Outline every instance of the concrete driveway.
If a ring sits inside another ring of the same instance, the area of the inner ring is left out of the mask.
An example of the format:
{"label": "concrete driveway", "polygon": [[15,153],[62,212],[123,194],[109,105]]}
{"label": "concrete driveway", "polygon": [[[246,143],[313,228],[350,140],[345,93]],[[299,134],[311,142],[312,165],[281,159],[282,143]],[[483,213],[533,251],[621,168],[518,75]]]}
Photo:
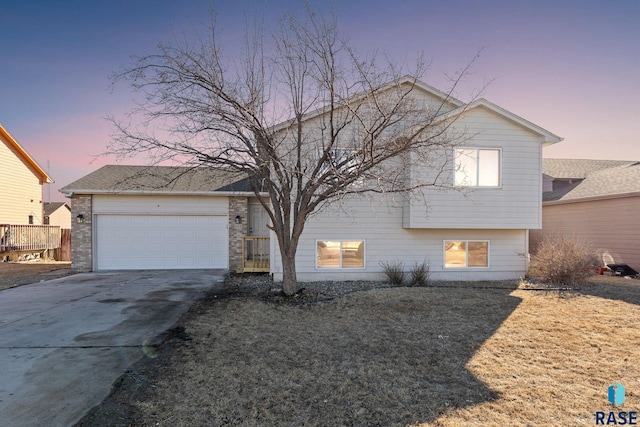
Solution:
{"label": "concrete driveway", "polygon": [[136,271],[80,274],[6,290],[0,292],[0,424],[8,426],[67,426],[79,421],[92,407],[99,403],[109,394],[112,384],[131,365],[145,355],[145,345],[173,326],[190,305],[207,291],[215,287],[222,287],[225,270],[176,270],[170,271]]}

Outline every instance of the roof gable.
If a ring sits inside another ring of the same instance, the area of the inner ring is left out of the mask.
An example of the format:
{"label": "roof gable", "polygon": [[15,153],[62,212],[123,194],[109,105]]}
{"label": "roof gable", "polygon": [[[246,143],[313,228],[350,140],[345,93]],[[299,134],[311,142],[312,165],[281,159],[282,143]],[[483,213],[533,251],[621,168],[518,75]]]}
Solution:
{"label": "roof gable", "polygon": [[[466,112],[478,108],[485,108],[499,116],[541,137],[542,146],[547,146],[562,141],[563,138],[483,98],[477,99],[467,104],[452,96],[409,75],[407,75],[387,83],[376,89],[377,92],[381,92],[405,85],[410,85],[418,91],[441,100],[443,105],[441,112],[437,117],[437,122],[442,122],[455,119]],[[308,113],[303,116],[303,121],[308,121],[320,117],[328,111],[327,107],[323,107]],[[294,123],[294,119],[291,119],[274,126],[273,131],[278,132],[287,129]],[[366,100],[367,92],[355,95],[348,100],[349,103],[356,103]],[[419,127],[419,124],[412,127]]]}
{"label": "roof gable", "polygon": [[[402,77],[386,83],[376,88],[374,92],[380,93],[404,86],[413,86],[413,89],[442,100],[444,106],[450,109],[458,108],[466,104],[449,94],[423,82],[410,75],[406,75]],[[304,114],[302,121],[308,121],[321,116],[329,111],[329,106],[325,106]],[[369,92],[354,94],[346,101],[344,105],[356,104],[365,100],[369,96]],[[295,118],[291,118],[274,126],[273,130],[276,132],[289,128],[295,122]]]}
{"label": "roof gable", "polygon": [[51,183],[55,182],[49,176],[14,138],[9,133],[0,123],[0,135],[2,140],[6,142],[9,146],[25,164],[38,178],[41,184]]}
{"label": "roof gable", "polygon": [[44,216],[49,216],[51,215],[59,209],[64,208],[65,208],[70,211],[70,207],[64,202],[46,202],[43,207],[43,212]]}
{"label": "roof gable", "polygon": [[528,130],[541,137],[543,146],[547,146],[559,142],[564,139],[539,126],[501,107],[483,98],[480,98],[468,104],[463,105],[451,111],[440,116],[440,120],[451,120],[467,112],[477,108],[485,108],[497,115]]}

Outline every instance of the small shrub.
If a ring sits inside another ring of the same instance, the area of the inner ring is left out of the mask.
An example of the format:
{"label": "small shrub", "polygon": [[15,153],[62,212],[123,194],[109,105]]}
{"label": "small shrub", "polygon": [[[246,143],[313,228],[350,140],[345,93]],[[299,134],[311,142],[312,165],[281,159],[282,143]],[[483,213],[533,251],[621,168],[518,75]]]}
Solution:
{"label": "small shrub", "polygon": [[409,274],[409,282],[411,286],[424,286],[428,284],[429,278],[429,273],[430,269],[429,265],[425,260],[421,263],[415,262]]}
{"label": "small shrub", "polygon": [[380,264],[387,279],[391,284],[398,286],[402,285],[404,282],[406,274],[404,270],[404,264],[400,261],[384,261],[379,263]]}
{"label": "small shrub", "polygon": [[529,275],[542,280],[551,285],[562,285],[570,288],[585,282],[587,278],[595,273],[595,269],[600,265],[600,261],[587,244],[576,239],[565,236],[546,237],[538,247],[534,255],[532,255],[529,271]]}

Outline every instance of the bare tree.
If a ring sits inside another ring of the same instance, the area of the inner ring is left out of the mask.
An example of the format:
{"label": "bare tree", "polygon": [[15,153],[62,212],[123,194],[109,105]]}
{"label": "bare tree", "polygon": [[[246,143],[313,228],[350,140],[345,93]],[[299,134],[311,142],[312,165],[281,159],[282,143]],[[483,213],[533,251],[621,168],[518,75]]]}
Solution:
{"label": "bare tree", "polygon": [[[443,114],[456,104],[448,91],[437,105],[426,105],[416,93],[417,78],[424,72],[424,64],[419,60],[411,77],[403,77],[399,69],[387,61],[381,67],[376,57],[363,58],[356,54],[338,30],[335,19],[327,19],[308,11],[302,20],[289,14],[281,20],[279,27],[267,37],[259,26],[247,26],[244,50],[225,59],[215,24],[211,28],[207,38],[161,46],[158,53],[136,59],[133,65],[114,77],[114,83],[124,79],[145,96],[131,116],[144,119],[135,126],[111,118],[118,132],[109,149],[110,153],[126,156],[143,152],[153,155],[156,161],[173,160],[182,163],[237,171],[246,174],[256,195],[268,193],[268,200],[260,199],[269,216],[283,262],[283,291],[290,296],[297,291],[295,254],[308,217],[325,205],[353,194],[378,193],[405,193],[427,186],[440,185],[437,179],[429,182],[415,182],[404,175],[410,162],[420,162],[441,171],[445,166],[435,153],[456,143],[462,136],[450,133],[450,125],[455,118]],[[465,68],[452,82],[451,91],[465,73]]]}

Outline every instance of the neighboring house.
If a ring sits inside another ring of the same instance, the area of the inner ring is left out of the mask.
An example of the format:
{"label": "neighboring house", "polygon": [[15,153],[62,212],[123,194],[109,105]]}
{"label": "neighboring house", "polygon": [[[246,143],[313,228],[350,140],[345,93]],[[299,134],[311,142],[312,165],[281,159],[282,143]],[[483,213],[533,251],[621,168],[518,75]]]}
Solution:
{"label": "neighboring house", "polygon": [[54,182],[48,175],[8,132],[4,127],[0,125],[0,224],[25,225],[30,224],[43,225],[43,185]]}
{"label": "neighboring house", "polygon": [[640,162],[631,161],[562,159],[543,159],[543,225],[542,229],[532,233],[532,251],[546,235],[564,235],[573,236],[591,245],[596,253],[608,263],[624,263],[640,271],[640,228],[638,224],[640,216]]}
{"label": "neighboring house", "polygon": [[43,223],[46,225],[58,226],[63,229],[71,229],[71,208],[64,202],[47,202],[44,204]]}
{"label": "neighboring house", "polygon": [[[468,135],[464,145],[439,153],[443,167],[436,171],[424,165],[406,171],[406,178],[415,182],[438,182],[438,187],[424,189],[411,197],[375,196],[352,197],[325,207],[310,218],[300,239],[296,261],[298,279],[302,281],[325,280],[370,280],[383,278],[381,262],[401,260],[409,269],[414,262],[428,262],[432,278],[442,280],[496,280],[521,278],[526,272],[530,230],[541,227],[542,147],[561,141],[558,136],[484,99],[467,104],[450,97],[442,115],[443,119],[460,115],[451,129]],[[59,190],[72,199],[73,269],[80,270],[171,268],[226,268],[252,271],[245,259],[263,261],[267,251],[258,246],[248,246],[247,242],[259,241],[269,235],[265,212],[239,176],[203,168],[190,169],[163,167],[106,166]],[[282,265],[275,238],[272,233],[267,268],[277,281],[282,279]],[[422,102],[440,104],[445,94],[419,81],[415,90]],[[306,120],[322,120],[323,111],[308,116]],[[456,186],[457,190],[442,189]]]}

